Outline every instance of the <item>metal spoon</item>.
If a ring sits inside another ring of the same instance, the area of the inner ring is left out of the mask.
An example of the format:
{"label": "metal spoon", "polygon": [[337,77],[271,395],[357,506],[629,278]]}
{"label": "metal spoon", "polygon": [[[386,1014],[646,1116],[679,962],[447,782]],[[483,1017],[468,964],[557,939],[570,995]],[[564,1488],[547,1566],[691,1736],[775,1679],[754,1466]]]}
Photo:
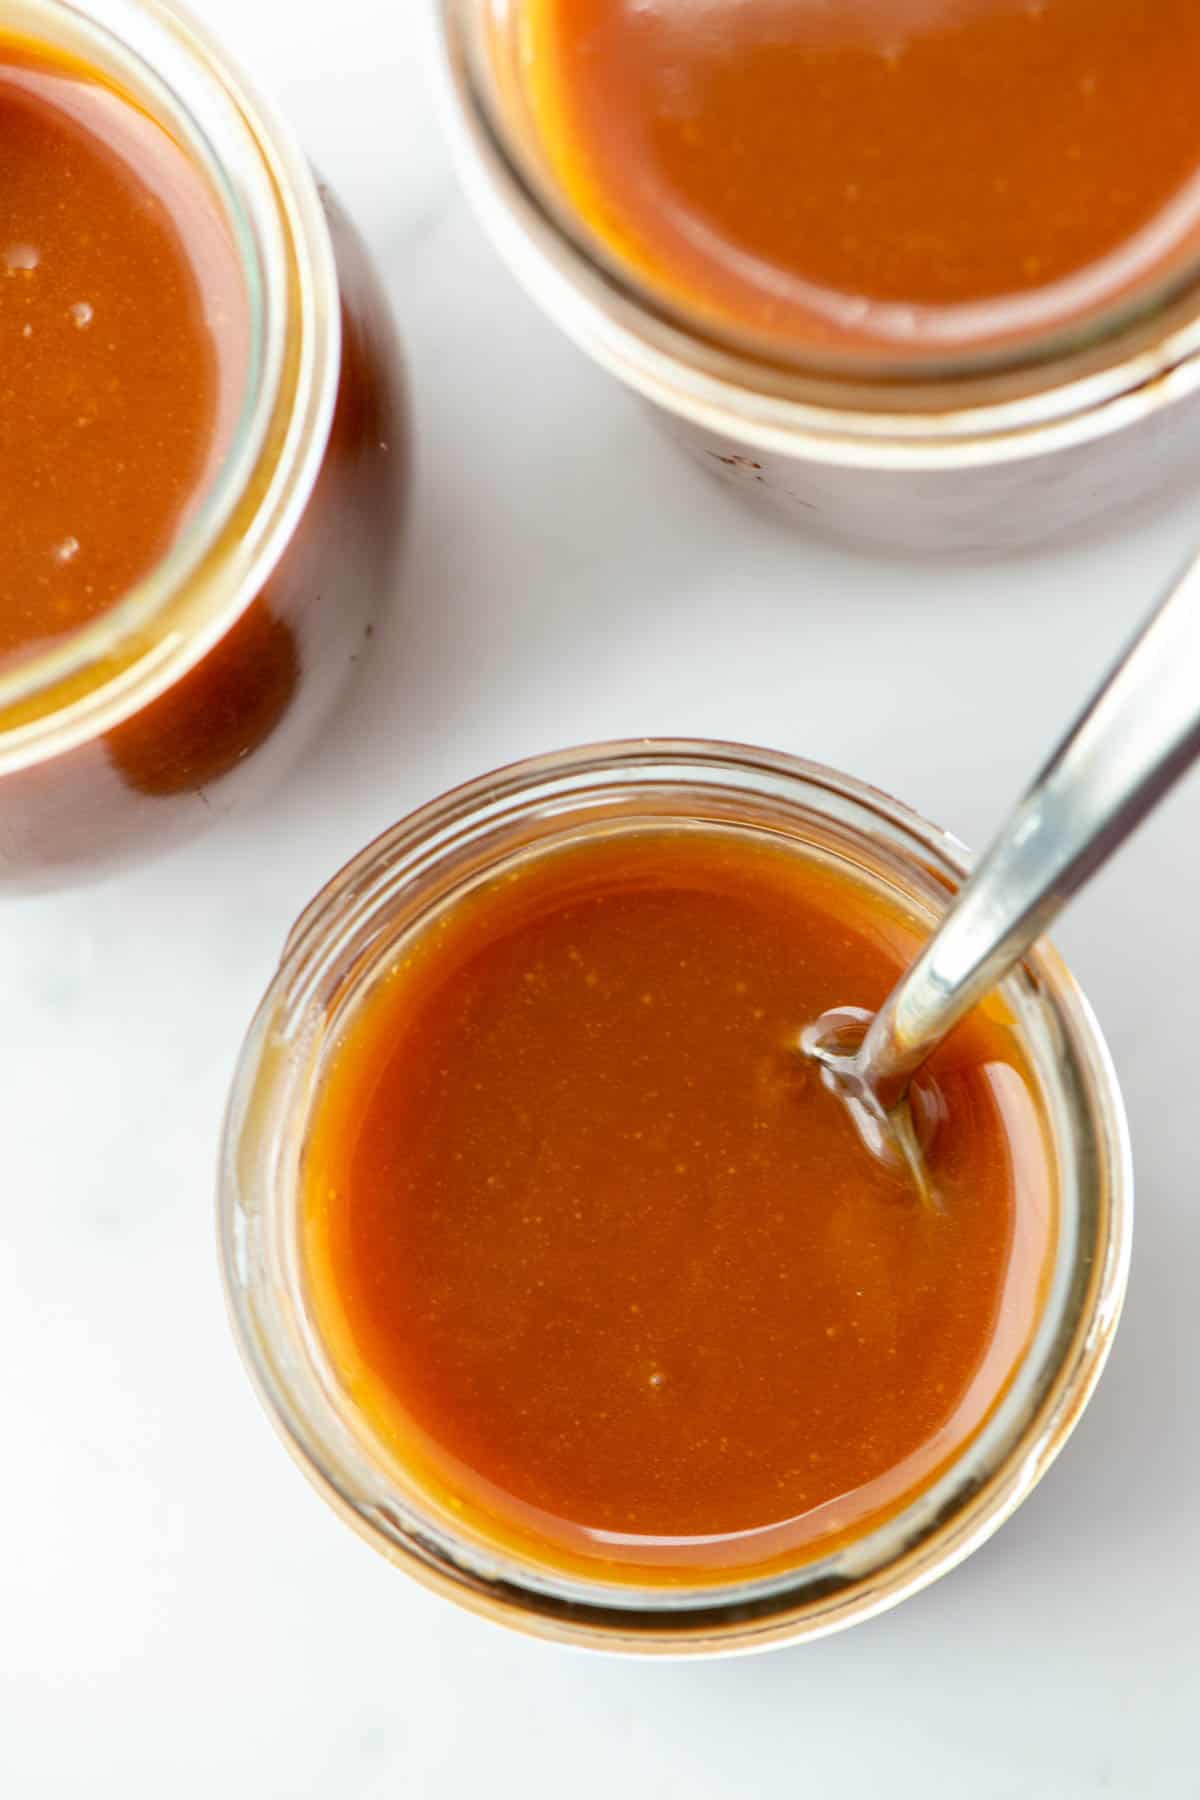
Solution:
{"label": "metal spoon", "polygon": [[874,1016],[853,1008],[835,1008],[804,1029],[800,1048],[821,1063],[826,1082],[844,1098],[868,1147],[877,1154],[906,1162],[926,1197],[930,1189],[907,1100],[910,1079],[953,1028],[1025,954],[1071,897],[1123,842],[1200,753],[1200,567],[1193,561],[1112,671],[993,841],[924,950]]}

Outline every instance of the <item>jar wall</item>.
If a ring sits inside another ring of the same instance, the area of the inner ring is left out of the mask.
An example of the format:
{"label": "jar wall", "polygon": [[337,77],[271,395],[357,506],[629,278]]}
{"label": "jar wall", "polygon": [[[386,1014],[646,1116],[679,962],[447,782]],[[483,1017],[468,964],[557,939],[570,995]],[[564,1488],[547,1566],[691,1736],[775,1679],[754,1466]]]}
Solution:
{"label": "jar wall", "polygon": [[670,443],[747,504],[809,531],[848,544],[929,554],[1004,553],[1078,535],[1126,510],[1181,489],[1200,473],[1200,394],[1190,393],[1176,400],[1150,395],[1136,420],[1095,438],[1063,447],[1036,449],[1012,458],[951,462],[933,469],[853,467],[757,446],[752,439],[712,431],[654,405],[650,412]]}
{"label": "jar wall", "polygon": [[335,413],[321,471],[298,525],[272,574],[211,651],[167,691],[102,735],[60,755],[0,777],[0,889],[36,890],[88,877],[179,842],[258,801],[308,747],[344,692],[393,589],[402,536],[408,467],[406,409],[401,354],[382,286],[356,229],[332,195],[321,190],[337,263],[342,313],[342,360]]}

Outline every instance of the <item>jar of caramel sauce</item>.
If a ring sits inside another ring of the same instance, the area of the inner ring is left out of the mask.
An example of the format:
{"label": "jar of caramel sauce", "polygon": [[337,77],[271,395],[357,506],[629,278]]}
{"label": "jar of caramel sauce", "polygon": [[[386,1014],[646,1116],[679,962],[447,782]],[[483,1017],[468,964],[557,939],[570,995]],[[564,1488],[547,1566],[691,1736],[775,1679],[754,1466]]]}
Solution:
{"label": "jar of caramel sauce", "polygon": [[1117,1323],[1131,1243],[1131,1175],[1123,1106],[1102,1039],[1067,970],[1044,944],[968,1017],[917,1079],[929,1192],[874,1157],[797,1045],[803,1025],[833,1002],[877,1006],[963,878],[962,847],[881,793],[825,768],[738,745],[644,740],[568,751],[502,770],[441,798],[385,834],[329,883],[297,924],[243,1049],[230,1104],[221,1174],[221,1253],[236,1334],[259,1393],[303,1469],[369,1543],[441,1593],[512,1627],[595,1649],[719,1654],[828,1633],[889,1606],[950,1568],[1003,1522],[1059,1451],[1098,1377]]}
{"label": "jar of caramel sauce", "polygon": [[404,508],[405,422],[400,354],[379,281],[351,221],[316,180],[290,135],[196,20],[152,0],[12,0],[0,21],[0,354],[5,403],[0,414],[0,890],[77,880],[183,838],[261,796],[319,731],[360,660],[393,585]]}
{"label": "jar of caramel sauce", "polygon": [[1000,550],[1079,530],[1138,500],[1194,479],[1200,453],[1200,151],[1190,103],[1200,71],[1200,16],[1189,0],[900,0],[435,0],[447,114],[466,184],[499,248],[536,300],[582,347],[654,406],[659,421],[710,474],[759,506],[840,539],[926,550]]}

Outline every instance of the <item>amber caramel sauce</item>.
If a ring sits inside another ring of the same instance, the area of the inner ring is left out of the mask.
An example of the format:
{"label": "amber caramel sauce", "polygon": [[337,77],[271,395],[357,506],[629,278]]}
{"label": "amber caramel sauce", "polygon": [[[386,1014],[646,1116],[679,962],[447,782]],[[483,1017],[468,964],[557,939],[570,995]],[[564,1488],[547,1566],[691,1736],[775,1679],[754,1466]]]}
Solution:
{"label": "amber caramel sauce", "polygon": [[245,383],[248,317],[237,254],[206,181],[182,147],[138,106],[79,64],[55,61],[0,36],[0,668],[91,621],[113,606],[171,547],[228,447]]}
{"label": "amber caramel sauce", "polygon": [[570,204],[611,252],[666,299],[725,327],[814,347],[953,353],[1054,333],[1130,301],[1200,251],[1200,142],[1194,98],[1200,87],[1200,7],[1186,0],[781,0],[522,0],[523,47],[531,105],[556,177]]}
{"label": "amber caramel sauce", "polygon": [[1055,1185],[1036,1085],[1000,998],[977,1010],[941,1049],[924,1078],[929,1109],[942,1115],[928,1152],[939,1205],[922,1204],[907,1179],[867,1155],[841,1105],[795,1050],[799,1028],[834,1003],[876,1007],[925,934],[918,917],[891,893],[826,858],[724,828],[629,831],[535,854],[453,906],[399,947],[386,973],[350,1011],[327,1063],[302,1165],[302,1250],[309,1303],[333,1372],[367,1435],[444,1521],[544,1566],[623,1583],[711,1583],[801,1563],[887,1519],[960,1455],[1002,1395],[1034,1328],[1055,1238]]}

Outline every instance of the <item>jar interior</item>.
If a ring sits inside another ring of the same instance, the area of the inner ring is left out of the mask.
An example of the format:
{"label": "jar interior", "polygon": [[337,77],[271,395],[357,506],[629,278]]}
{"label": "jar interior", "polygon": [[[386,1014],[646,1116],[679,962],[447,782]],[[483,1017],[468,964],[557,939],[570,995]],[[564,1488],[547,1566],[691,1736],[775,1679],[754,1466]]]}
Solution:
{"label": "jar interior", "polygon": [[[151,8],[109,0],[78,8],[52,0],[13,0],[0,33],[0,59],[7,43],[68,122],[96,140],[96,153],[145,192],[146,204],[175,236],[194,289],[189,302],[213,367],[212,415],[199,462],[181,498],[176,519],[150,565],[90,618],[0,661],[0,736],[10,731],[14,755],[18,728],[86,700],[98,681],[114,682],[123,663],[145,655],[154,641],[147,633],[206,557],[232,520],[267,439],[282,362],[269,326],[283,299],[282,241],[277,234],[274,194],[252,137],[182,17],[171,22]],[[81,303],[80,316],[98,334],[105,321]]]}
{"label": "jar interior", "polygon": [[14,668],[108,611],[177,543],[204,506],[235,439],[247,397],[251,321],[245,273],[217,192],[193,154],[139,102],[86,65],[7,35],[0,39],[0,101],[11,143],[6,309],[20,325],[21,356],[10,361],[9,415],[20,424],[25,448],[8,481],[14,514],[0,599],[0,667]]}
{"label": "jar interior", "polygon": [[[1109,258],[1111,279],[1085,273],[1065,279],[1034,304],[1015,299],[964,307],[944,316],[908,304],[864,310],[860,294],[829,296],[828,303],[807,286],[808,303],[829,314],[826,326],[802,341],[772,319],[789,308],[763,303],[753,323],[699,299],[694,291],[647,274],[646,258],[616,247],[608,195],[583,205],[583,188],[566,174],[558,103],[547,105],[539,68],[545,6],[537,0],[442,0],[448,53],[460,96],[474,111],[485,154],[538,238],[544,223],[581,263],[577,273],[601,303],[634,308],[645,330],[668,352],[701,345],[715,359],[714,372],[732,373],[725,356],[739,361],[738,379],[746,388],[803,400],[821,397],[811,383],[835,383],[842,392],[825,400],[867,412],[896,405],[898,388],[906,408],[935,411],[938,402],[924,389],[954,383],[978,384],[979,403],[1038,390],[1053,365],[1056,382],[1111,368],[1194,315],[1200,232],[1200,186],[1189,182],[1170,205]],[[645,26],[668,29],[651,8]],[[862,320],[878,314],[878,326],[865,331]],[[598,169],[604,160],[594,145],[592,160]]]}
{"label": "jar interior", "polygon": [[1061,1375],[1060,1364],[1098,1274],[1093,1254],[1102,1227],[1107,1192],[1087,1126],[1086,1076],[1075,1068],[1055,1004],[1034,967],[1023,968],[1003,985],[1002,1000],[1034,1077],[1053,1155],[1058,1205],[1036,1327],[974,1435],[941,1474],[884,1521],[804,1564],[661,1584],[603,1580],[547,1565],[544,1553],[530,1555],[439,1500],[368,1428],[333,1363],[314,1314],[301,1230],[300,1199],[305,1130],[348,1025],[403,943],[514,865],[580,840],[689,822],[768,838],[834,863],[874,889],[924,931],[947,903],[956,875],[934,856],[914,855],[912,843],[865,829],[849,807],[839,817],[809,805],[780,807],[774,798],[694,784],[685,792],[646,783],[635,793],[613,790],[555,797],[525,811],[497,804],[498,820],[463,826],[452,818],[403,870],[331,889],[323,905],[347,905],[350,915],[334,961],[318,949],[320,904],[293,934],[286,1010],[261,1026],[271,1043],[268,1090],[233,1133],[246,1174],[269,1154],[271,1193],[238,1220],[234,1259],[264,1388],[306,1463],[379,1545],[468,1585],[501,1585],[550,1605],[595,1606],[608,1613],[702,1617],[730,1604],[771,1607],[782,1594],[847,1592],[905,1557],[923,1557],[995,1481]]}

